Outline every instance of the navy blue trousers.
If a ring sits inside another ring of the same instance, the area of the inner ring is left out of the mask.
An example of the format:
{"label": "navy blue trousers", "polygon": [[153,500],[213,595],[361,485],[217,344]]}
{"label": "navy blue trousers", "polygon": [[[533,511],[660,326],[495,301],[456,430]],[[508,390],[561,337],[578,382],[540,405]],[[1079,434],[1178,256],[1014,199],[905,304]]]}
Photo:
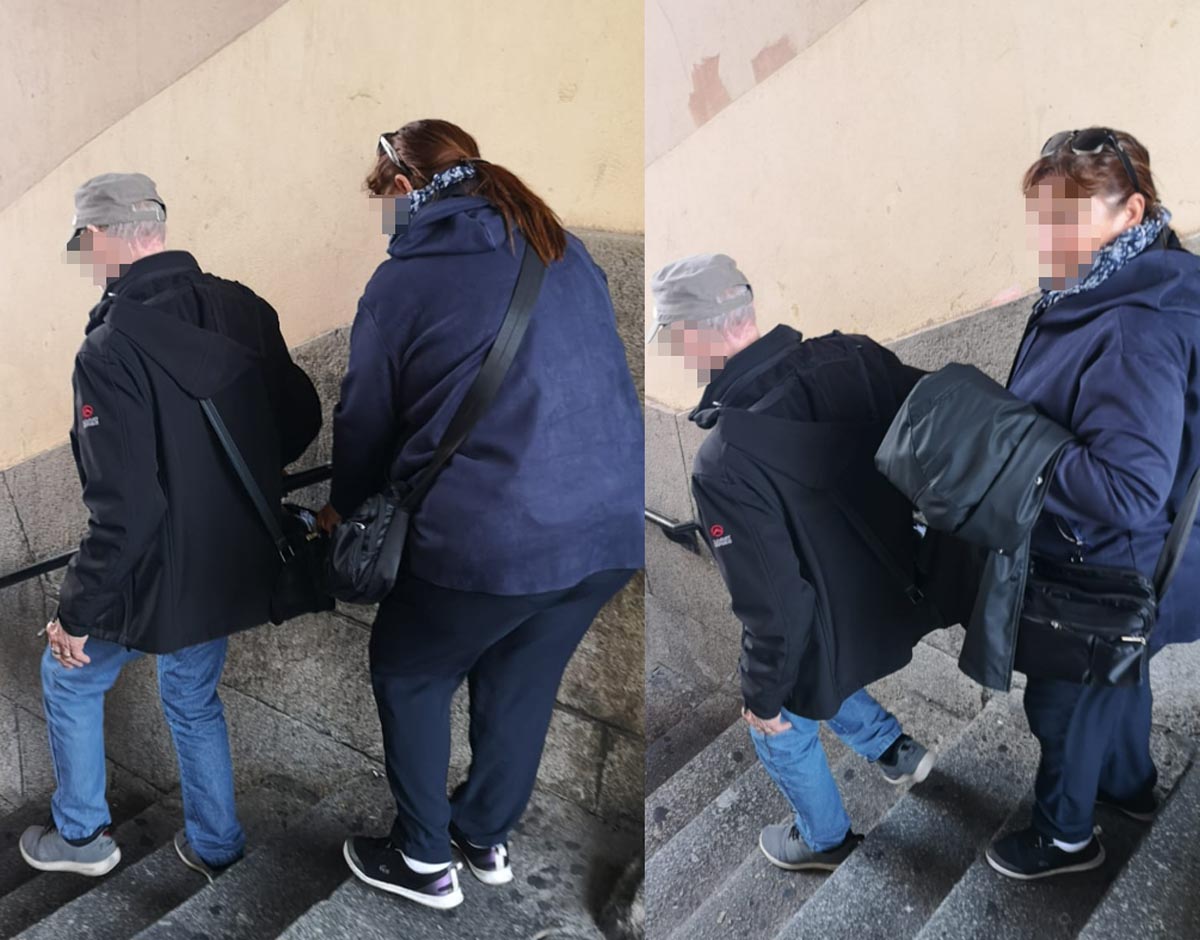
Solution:
{"label": "navy blue trousers", "polygon": [[[474,844],[491,845],[504,841],[523,813],[532,792],[560,680],[570,658],[600,609],[632,578],[631,570],[598,572],[570,589],[534,595],[506,596],[450,590],[403,574],[395,589],[379,607],[370,642],[371,677],[382,728],[387,775],[398,811],[391,838],[410,858],[434,864],[451,861],[449,826],[451,822]],[[447,794],[452,696],[465,679],[469,685],[471,762],[468,777],[450,799]]]}
{"label": "navy blue trousers", "polygon": [[1033,825],[1041,834],[1069,842],[1080,842],[1092,837],[1096,796],[1101,792],[1120,801],[1132,799],[1153,790],[1158,777],[1150,752],[1152,697],[1148,676],[1140,685],[1119,687],[1089,686],[1056,680],[1029,678],[1023,701],[1030,727],[1041,746],[1041,758],[1036,780]]}

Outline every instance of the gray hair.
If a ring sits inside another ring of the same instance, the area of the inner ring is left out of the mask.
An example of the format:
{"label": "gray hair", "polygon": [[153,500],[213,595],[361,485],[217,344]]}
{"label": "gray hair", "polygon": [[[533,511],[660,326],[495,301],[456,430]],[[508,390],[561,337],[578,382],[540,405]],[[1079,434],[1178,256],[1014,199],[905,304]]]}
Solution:
{"label": "gray hair", "polygon": [[166,238],[165,214],[159,204],[153,200],[135,203],[132,208],[137,211],[155,212],[160,218],[153,220],[115,223],[102,228],[106,235],[134,244],[143,244],[149,242],[164,243]]}
{"label": "gray hair", "polygon": [[746,302],[703,322],[705,326],[719,331],[726,336],[737,332],[755,320],[756,315],[751,288],[744,285],[738,285],[723,292],[717,299],[720,302],[744,297]]}

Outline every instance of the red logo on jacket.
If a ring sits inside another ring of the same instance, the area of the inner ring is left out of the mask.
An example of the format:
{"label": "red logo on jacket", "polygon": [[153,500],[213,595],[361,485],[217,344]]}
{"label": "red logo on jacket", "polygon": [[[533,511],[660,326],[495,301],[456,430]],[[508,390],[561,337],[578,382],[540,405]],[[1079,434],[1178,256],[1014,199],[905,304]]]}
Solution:
{"label": "red logo on jacket", "polygon": [[717,524],[710,527],[710,536],[714,539],[724,537],[725,531],[722,525]]}
{"label": "red logo on jacket", "polygon": [[83,419],[89,419],[93,417],[95,413],[94,408],[90,405],[84,405],[81,412]]}

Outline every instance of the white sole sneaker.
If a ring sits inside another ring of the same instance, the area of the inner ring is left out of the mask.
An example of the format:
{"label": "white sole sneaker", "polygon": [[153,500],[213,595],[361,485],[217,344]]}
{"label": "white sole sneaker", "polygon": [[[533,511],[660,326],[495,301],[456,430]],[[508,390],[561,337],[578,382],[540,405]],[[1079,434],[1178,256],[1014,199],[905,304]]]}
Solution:
{"label": "white sole sneaker", "polygon": [[84,863],[67,861],[55,862],[46,862],[35,860],[28,855],[23,844],[19,846],[20,854],[26,863],[34,869],[45,872],[66,872],[78,874],[89,877],[99,877],[111,872],[120,862],[122,856],[118,847],[112,854],[103,860],[93,863]]}
{"label": "white sole sneaker", "polygon": [[356,877],[366,884],[383,891],[400,896],[427,907],[444,910],[456,907],[463,902],[464,896],[458,884],[456,873],[452,872],[455,888],[451,894],[442,896],[433,896],[386,882],[379,881],[368,876],[357,866],[350,849],[350,839],[343,844],[343,856],[348,866]]}
{"label": "white sole sneaker", "polygon": [[511,883],[514,877],[511,865],[499,871],[475,868],[464,855],[467,866],[475,878],[486,885],[498,886]]}
{"label": "white sole sneaker", "polygon": [[912,773],[894,779],[884,774],[884,779],[890,784],[897,786],[909,782],[920,783],[927,779],[935,764],[935,757],[932,751],[927,751]]}
{"label": "white sole sneaker", "polygon": [[452,839],[451,844],[453,848],[457,850],[474,877],[482,883],[491,886],[498,886],[511,883],[514,877],[513,868],[509,865],[499,871],[492,869],[481,869],[474,866],[471,862],[469,857],[462,849],[456,841]]}
{"label": "white sole sneaker", "polygon": [[774,857],[765,847],[760,833],[759,846],[761,851],[771,864],[781,869],[792,871],[823,871],[832,872],[837,870],[842,862],[828,862],[788,863]]}
{"label": "white sole sneaker", "polygon": [[1003,867],[992,858],[990,847],[985,854],[986,860],[990,867],[1003,876],[1014,880],[1027,881],[1037,880],[1071,873],[1091,871],[1102,866],[1106,859],[1106,852],[1101,842],[1098,854],[1092,859],[1075,865],[1059,867],[1046,872],[1035,874],[1025,874],[1015,872]]}

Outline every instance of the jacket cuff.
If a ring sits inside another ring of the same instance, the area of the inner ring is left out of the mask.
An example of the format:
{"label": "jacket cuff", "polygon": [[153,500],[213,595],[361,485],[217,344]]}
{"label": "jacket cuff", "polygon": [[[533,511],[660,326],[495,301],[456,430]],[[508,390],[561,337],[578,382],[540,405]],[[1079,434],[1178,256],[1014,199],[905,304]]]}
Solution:
{"label": "jacket cuff", "polygon": [[57,620],[59,624],[66,633],[77,638],[84,637],[88,635],[87,631],[73,626],[69,623],[63,620],[61,613],[61,606],[56,611],[52,620]]}
{"label": "jacket cuff", "polygon": [[763,700],[759,698],[752,699],[744,698],[744,704],[747,710],[759,718],[765,721],[769,721],[781,715],[782,711],[782,703],[774,704],[772,707],[772,702]]}

